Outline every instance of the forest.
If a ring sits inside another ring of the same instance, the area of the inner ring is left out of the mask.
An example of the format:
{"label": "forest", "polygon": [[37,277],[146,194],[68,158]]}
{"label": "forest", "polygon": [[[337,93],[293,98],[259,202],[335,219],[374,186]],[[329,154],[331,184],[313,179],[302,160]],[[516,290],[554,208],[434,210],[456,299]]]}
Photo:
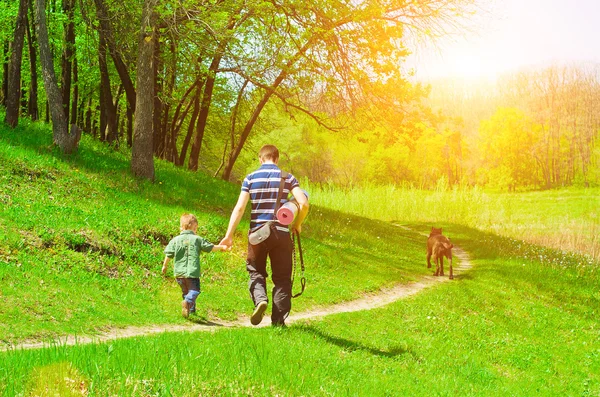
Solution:
{"label": "forest", "polygon": [[256,162],[256,150],[266,142],[278,144],[282,152],[281,166],[316,183],[345,187],[365,185],[401,185],[429,189],[439,184],[489,187],[508,191],[596,185],[600,184],[600,70],[596,64],[554,65],[509,73],[490,83],[469,83],[449,79],[421,82],[404,62],[409,54],[420,50],[419,44],[457,33],[480,8],[476,0],[387,0],[378,2],[210,0],[119,2],[111,0],[13,0],[0,2],[1,82],[0,103],[6,110],[5,123],[13,128],[22,119],[52,123],[54,142],[65,153],[76,151],[80,134],[88,134],[115,149],[131,152],[131,170],[135,176],[155,180],[154,159],[163,159],[193,171],[199,170],[225,180],[238,181]]}

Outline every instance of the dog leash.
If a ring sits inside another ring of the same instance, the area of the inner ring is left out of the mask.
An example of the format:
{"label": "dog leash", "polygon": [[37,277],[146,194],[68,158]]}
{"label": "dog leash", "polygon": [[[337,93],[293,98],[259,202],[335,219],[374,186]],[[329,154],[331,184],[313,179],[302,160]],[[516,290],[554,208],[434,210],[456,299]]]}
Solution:
{"label": "dog leash", "polygon": [[301,285],[301,291],[291,297],[294,298],[301,296],[305,289],[306,285],[306,279],[304,274],[305,272],[305,267],[303,257],[303,253],[301,245],[300,233],[294,230],[292,233],[292,243],[293,269],[291,283],[292,290],[294,282],[296,271],[296,241],[297,241],[301,267],[301,277],[300,281]]}

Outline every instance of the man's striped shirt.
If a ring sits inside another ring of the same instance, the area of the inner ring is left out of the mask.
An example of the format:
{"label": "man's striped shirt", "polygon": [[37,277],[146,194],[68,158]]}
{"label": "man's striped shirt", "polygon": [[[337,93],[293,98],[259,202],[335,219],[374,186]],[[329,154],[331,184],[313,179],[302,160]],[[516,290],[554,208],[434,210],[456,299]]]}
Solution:
{"label": "man's striped shirt", "polygon": [[[281,170],[274,164],[263,164],[259,169],[247,175],[243,182],[241,190],[250,194],[250,200],[252,205],[250,231],[254,231],[268,221],[274,220],[274,210],[281,180]],[[292,174],[288,174],[282,193],[282,197],[280,205],[287,201],[288,194],[295,188],[299,186],[298,182]],[[288,231],[288,228],[276,222],[276,229],[283,231]]]}

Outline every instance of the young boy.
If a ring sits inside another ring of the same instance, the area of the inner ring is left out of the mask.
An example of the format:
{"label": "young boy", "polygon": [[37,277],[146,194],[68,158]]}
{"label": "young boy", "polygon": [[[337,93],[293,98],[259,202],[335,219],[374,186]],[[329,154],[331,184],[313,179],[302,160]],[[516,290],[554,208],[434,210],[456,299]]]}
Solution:
{"label": "young boy", "polygon": [[196,235],[198,226],[198,222],[195,216],[191,214],[183,214],[180,219],[180,226],[181,234],[173,238],[169,243],[165,249],[165,257],[161,273],[165,274],[170,260],[174,258],[174,273],[177,283],[181,286],[183,300],[182,303],[182,314],[186,319],[190,313],[195,313],[195,305],[196,299],[200,293],[200,263],[199,258],[200,252],[227,251],[228,247],[224,245],[215,245]]}

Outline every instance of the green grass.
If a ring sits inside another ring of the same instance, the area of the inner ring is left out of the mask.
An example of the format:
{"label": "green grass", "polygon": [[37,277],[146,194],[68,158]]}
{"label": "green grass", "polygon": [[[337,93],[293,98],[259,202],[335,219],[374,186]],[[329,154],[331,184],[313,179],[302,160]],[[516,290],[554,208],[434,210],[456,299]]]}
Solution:
{"label": "green grass", "polygon": [[[326,396],[454,395],[517,396],[594,396],[600,393],[600,331],[597,320],[600,306],[599,279],[579,276],[578,256],[562,255],[560,265],[538,260],[539,248],[453,224],[456,242],[473,254],[474,268],[454,281],[424,290],[420,294],[376,310],[334,315],[318,321],[309,321],[283,329],[224,329],[209,333],[177,333],[77,347],[58,346],[36,351],[11,351],[0,355],[0,379],[5,380],[5,395],[21,395],[43,387],[55,388],[82,387],[92,395],[159,396],[208,395],[293,396],[297,395]],[[52,371],[56,375],[41,382],[39,374]],[[427,225],[412,225],[416,229],[426,231]]]}
{"label": "green grass", "polygon": [[[0,298],[0,343],[9,344],[30,339],[46,339],[65,334],[94,334],[107,328],[134,325],[182,323],[179,307],[180,292],[173,279],[160,276],[164,245],[178,232],[178,219],[183,212],[194,212],[200,220],[199,234],[217,243],[225,233],[230,214],[239,193],[239,187],[199,173],[188,172],[161,161],[156,162],[156,183],[137,180],[130,176],[128,154],[110,149],[84,135],[79,152],[73,156],[64,156],[51,146],[51,134],[47,126],[35,123],[10,130],[0,127]],[[302,298],[294,301],[294,309],[299,310],[357,298],[364,292],[420,277],[427,270],[412,263],[412,258],[423,251],[422,242],[411,241],[409,233],[399,230],[388,224],[324,209],[314,202],[303,233],[308,286]],[[233,252],[209,254],[202,258],[201,319],[234,319],[253,310],[248,296],[245,263],[245,235],[248,225],[249,209],[236,237]],[[402,250],[389,250],[400,243]]]}
{"label": "green grass", "polygon": [[[462,189],[429,193],[407,190],[378,189],[349,192],[327,190],[304,184],[311,194],[312,207],[303,235],[307,266],[308,288],[302,297],[294,301],[294,312],[353,299],[378,288],[417,279],[426,274],[423,235],[434,223],[470,254],[474,267],[451,282],[436,285],[406,299],[375,310],[342,314],[296,324],[284,329],[216,328],[214,332],[172,333],[80,346],[51,346],[45,349],[0,351],[0,395],[181,396],[187,395],[306,396],[476,395],[481,396],[600,396],[599,266],[589,252],[573,253],[498,235],[501,227],[509,237],[521,222],[536,223],[526,233],[550,234],[567,219],[590,230],[597,208],[593,190],[502,195]],[[216,243],[223,233],[240,188],[198,173],[191,173],[157,161],[157,180],[154,184],[131,178],[127,152],[113,151],[85,136],[78,154],[67,158],[52,148],[49,128],[37,123],[9,131],[0,126],[0,339],[5,345],[26,340],[49,340],[56,335],[97,333],[114,326],[185,323],[177,310],[180,296],[172,279],[159,276],[163,248],[178,228],[179,214],[194,211],[200,219],[200,233]],[[251,310],[244,267],[246,217],[238,231],[233,252],[204,257],[200,319],[232,319]],[[412,232],[395,226],[390,220],[411,226]],[[552,204],[555,198],[566,198],[563,206]]]}
{"label": "green grass", "polygon": [[405,222],[420,222],[432,224],[451,223],[466,225],[482,231],[494,233],[558,249],[587,255],[594,261],[600,261],[600,188],[574,188],[522,193],[501,193],[484,191],[478,188],[459,187],[449,188],[441,183],[435,191],[425,191],[411,188],[385,187],[366,187],[344,190],[331,186],[310,186],[311,198],[320,203],[324,207],[384,221],[401,220]]}

